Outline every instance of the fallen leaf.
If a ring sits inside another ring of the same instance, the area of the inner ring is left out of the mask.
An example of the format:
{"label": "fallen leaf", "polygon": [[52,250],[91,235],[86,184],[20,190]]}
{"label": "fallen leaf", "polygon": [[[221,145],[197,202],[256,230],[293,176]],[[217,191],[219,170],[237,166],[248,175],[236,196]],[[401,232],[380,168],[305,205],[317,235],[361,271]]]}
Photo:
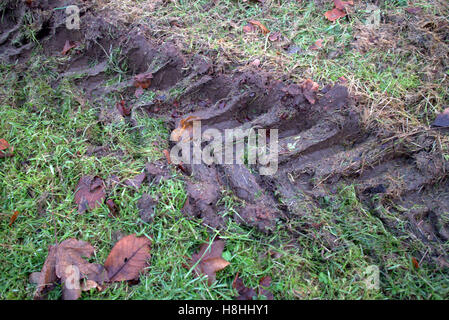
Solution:
{"label": "fallen leaf", "polygon": [[322,48],[323,40],[324,39],[319,39],[317,40],[316,40],[314,44],[312,46],[311,45],[309,49],[314,50],[318,50]]}
{"label": "fallen leaf", "polygon": [[256,59],[252,61],[251,64],[252,66],[259,67],[260,63],[260,60],[258,59]]}
{"label": "fallen leaf", "polygon": [[72,42],[68,40],[66,40],[64,47],[61,53],[62,55],[66,55],[70,50],[78,46],[77,45],[75,42]]}
{"label": "fallen leaf", "polygon": [[353,1],[346,1],[338,0],[334,0],[334,4],[337,9],[344,10],[350,5],[353,5]]}
{"label": "fallen leaf", "polygon": [[440,127],[449,127],[449,108],[446,108],[443,112],[438,115],[435,120],[431,125],[433,126]]}
{"label": "fallen leaf", "polygon": [[166,149],[165,149],[162,151],[166,159],[168,164],[172,164],[171,158],[170,156],[170,152]]}
{"label": "fallen leaf", "polygon": [[146,178],[146,174],[144,172],[140,174],[131,179],[129,179],[124,182],[127,186],[132,187],[136,189],[139,189],[141,185],[145,179]]}
{"label": "fallen leaf", "polygon": [[191,259],[189,263],[190,267],[196,266],[193,268],[197,275],[203,274],[207,276],[209,285],[211,285],[216,279],[216,272],[223,269],[230,264],[230,263],[222,258],[222,253],[224,248],[225,242],[221,240],[215,240],[209,247],[209,243],[205,243],[201,245],[200,250],[197,254],[193,254]]}
{"label": "fallen leaf", "polygon": [[415,268],[415,269],[419,269],[419,264],[416,258],[412,257],[411,259],[412,263]]}
{"label": "fallen leaf", "polygon": [[146,223],[153,221],[154,217],[154,207],[156,206],[157,202],[148,194],[143,194],[141,198],[138,200],[137,207],[139,210],[139,214],[142,220]]}
{"label": "fallen leaf", "polygon": [[48,254],[41,271],[39,272],[35,272],[30,275],[30,282],[37,284],[36,290],[34,294],[34,299],[37,300],[42,299],[44,294],[54,286],[54,283],[57,279],[55,268],[56,264],[56,257],[57,245],[50,245],[48,249]]}
{"label": "fallen leaf", "polygon": [[145,266],[150,256],[150,249],[151,241],[145,237],[137,237],[133,234],[125,237],[118,241],[112,249],[104,264],[111,282],[124,281],[137,279],[141,271]]}
{"label": "fallen leaf", "polygon": [[262,277],[259,282],[259,295],[261,296],[265,296],[267,300],[273,300],[274,298],[273,294],[269,291],[268,290],[271,284],[271,277],[267,276],[263,277]]}
{"label": "fallen leaf", "polygon": [[346,12],[343,10],[337,9],[339,8],[335,8],[331,10],[326,12],[325,15],[326,18],[330,21],[336,21],[336,20],[345,16],[346,16]]}
{"label": "fallen leaf", "polygon": [[9,148],[10,146],[8,142],[4,139],[0,139],[0,150],[5,150]]}
{"label": "fallen leaf", "polygon": [[187,142],[191,137],[193,133],[193,122],[196,121],[200,120],[200,118],[196,116],[190,116],[184,119],[181,119],[178,127],[172,131],[170,139],[173,141],[179,142],[183,137],[183,141]]}
{"label": "fallen leaf", "polygon": [[137,88],[147,89],[151,84],[151,80],[153,77],[152,73],[150,72],[146,72],[148,73],[143,73],[139,74],[134,77],[134,86]]}
{"label": "fallen leaf", "polygon": [[78,205],[78,212],[82,213],[89,209],[93,209],[101,205],[105,197],[104,185],[103,181],[100,177],[96,176],[83,176],[80,180],[76,189],[75,197],[75,201]]}
{"label": "fallen leaf", "polygon": [[112,216],[117,217],[118,215],[118,208],[115,203],[112,199],[109,199],[105,202],[109,209]]}
{"label": "fallen leaf", "polygon": [[271,32],[269,36],[268,37],[269,40],[272,41],[272,42],[281,40],[282,36],[280,32]]}
{"label": "fallen leaf", "polygon": [[130,116],[132,108],[132,107],[127,108],[125,105],[125,101],[123,100],[119,101],[121,102],[117,102],[116,106],[118,111],[119,111],[120,115],[124,116],[122,117],[126,117]]}
{"label": "fallen leaf", "polygon": [[94,281],[97,283],[102,283],[108,280],[103,266],[96,264],[87,262],[83,257],[90,258],[93,254],[95,250],[89,243],[72,238],[71,238],[64,241],[58,245],[56,255],[56,265],[55,263],[56,276],[61,279],[64,285],[62,294],[64,300],[75,300],[79,298],[81,294],[81,289],[80,280],[86,278]]}
{"label": "fallen leaf", "polygon": [[249,23],[243,27],[243,31],[246,33],[251,33],[256,31],[256,27],[253,25]]}
{"label": "fallen leaf", "polygon": [[264,26],[260,21],[254,20],[249,20],[248,22],[253,25],[258,27],[261,31],[264,34],[268,34],[270,32],[269,29]]}
{"label": "fallen leaf", "polygon": [[9,226],[10,226],[14,223],[17,218],[19,214],[19,211],[15,211],[11,217],[10,219]]}
{"label": "fallen leaf", "polygon": [[303,93],[305,97],[309,102],[311,104],[315,104],[316,100],[316,93],[319,87],[319,85],[310,79],[308,79],[304,82],[303,82],[301,86],[303,90]]}
{"label": "fallen leaf", "polygon": [[246,287],[244,284],[242,279],[238,277],[238,272],[233,282],[233,288],[237,290],[239,296],[236,297],[237,300],[254,300],[252,299],[256,296],[256,292],[254,289]]}

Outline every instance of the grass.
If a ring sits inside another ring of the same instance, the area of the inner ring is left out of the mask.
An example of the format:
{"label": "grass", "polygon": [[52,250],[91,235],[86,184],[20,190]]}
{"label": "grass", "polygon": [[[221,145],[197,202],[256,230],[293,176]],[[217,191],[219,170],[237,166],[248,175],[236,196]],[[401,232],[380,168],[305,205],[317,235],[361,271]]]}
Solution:
{"label": "grass", "polygon": [[[138,284],[115,283],[103,291],[84,292],[81,299],[231,299],[237,295],[231,284],[237,272],[248,287],[257,287],[260,278],[267,275],[273,278],[271,289],[276,299],[447,299],[449,295],[447,273],[424,263],[417,270],[410,261],[416,252],[422,251],[422,243],[410,236],[399,236],[386,229],[376,213],[366,209],[359,201],[352,186],[342,186],[334,197],[324,199],[320,207],[310,211],[307,217],[298,217],[279,225],[278,230],[268,236],[232,222],[221,232],[203,226],[200,220],[187,218],[181,212],[186,196],[183,181],[176,171],[161,185],[145,185],[137,191],[120,184],[107,194],[120,207],[118,218],[111,217],[105,205],[81,215],[76,212],[74,193],[80,177],[87,174],[100,176],[105,180],[114,175],[126,180],[142,172],[146,162],[161,159],[169,133],[163,121],[139,116],[136,121],[142,130],[131,130],[125,122],[104,125],[98,121],[97,114],[104,106],[89,103],[72,80],[56,82],[58,65],[66,58],[45,57],[37,50],[20,74],[14,65],[0,65],[0,136],[15,147],[14,157],[0,160],[0,299],[31,299],[35,288],[28,280],[29,273],[40,270],[46,258],[49,245],[72,237],[91,243],[97,250],[92,262],[103,263],[118,237],[132,233],[152,238],[151,260]],[[205,10],[210,1],[173,1],[166,5],[145,10],[153,1],[112,0],[108,5],[124,11],[122,18],[132,22],[150,20],[152,36],[177,42],[186,53],[208,52],[232,68],[244,66],[258,57],[263,68],[298,81],[307,77],[323,84],[346,76],[353,93],[361,97],[361,107],[367,114],[367,124],[411,131],[427,126],[448,100],[447,77],[425,80],[426,57],[417,52],[372,47],[366,52],[351,49],[351,43],[367,14],[361,10],[335,24],[324,20],[323,13],[332,5],[316,6],[313,1],[267,1],[264,7],[255,3],[224,0]],[[211,241],[218,236],[226,241],[223,257],[232,264],[218,273],[217,281],[210,287],[204,278],[197,278],[184,266],[202,243]],[[258,19],[271,30],[280,32],[302,50],[300,54],[288,55],[280,44],[267,41],[262,34],[243,34],[241,29],[249,19]],[[145,192],[159,198],[153,223],[143,223],[139,218],[137,202]],[[108,74],[112,84],[120,80],[127,68],[126,61],[121,60],[119,48],[109,52]],[[233,215],[240,204],[230,190],[224,190],[220,202],[226,206],[223,215]],[[372,265],[379,270],[379,289],[367,289],[367,271]],[[381,10],[391,13],[402,12],[408,1],[386,1]],[[100,145],[109,146],[110,154],[102,157],[88,154],[88,148]],[[318,39],[324,39],[324,48],[316,52],[308,49]],[[56,287],[47,298],[61,298],[61,287]],[[140,99],[150,101],[156,94],[147,91]],[[171,18],[180,21],[185,27],[170,27]],[[21,213],[10,227],[9,219],[15,210]],[[422,2],[422,7],[435,15],[438,10]],[[110,96],[108,100],[112,106],[120,97]],[[406,35],[397,34],[404,46]],[[403,122],[414,125],[404,129]],[[416,100],[416,92],[425,97]]]}

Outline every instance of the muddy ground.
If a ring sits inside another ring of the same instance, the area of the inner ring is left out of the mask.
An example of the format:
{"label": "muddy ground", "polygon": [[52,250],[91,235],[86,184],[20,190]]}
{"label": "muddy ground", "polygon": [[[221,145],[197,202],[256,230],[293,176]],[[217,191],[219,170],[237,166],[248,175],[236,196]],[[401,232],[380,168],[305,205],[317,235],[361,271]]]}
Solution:
{"label": "muddy ground", "polygon": [[[162,43],[144,36],[145,25],[121,25],[95,12],[88,1],[78,1],[82,21],[80,30],[67,30],[65,10],[53,10],[74,2],[58,0],[34,0],[30,6],[16,0],[4,4],[0,26],[0,61],[16,64],[17,71],[21,69],[33,50],[41,44],[45,55],[60,55],[67,40],[76,45],[75,51],[59,69],[60,78],[76,76],[76,82],[85,92],[92,104],[103,106],[98,119],[106,123],[122,118],[118,109],[105,98],[119,92],[132,106],[131,114],[125,117],[132,127],[136,113],[164,119],[172,131],[181,120],[194,115],[202,120],[203,130],[210,128],[224,129],[253,127],[279,130],[279,169],[274,176],[261,176],[257,167],[239,165],[183,166],[189,199],[183,209],[186,215],[203,219],[203,223],[217,229],[225,224],[225,219],[232,219],[270,234],[278,226],[300,217],[304,223],[301,232],[308,233],[307,226],[317,224],[308,214],[325,199],[332,199],[340,186],[354,184],[359,197],[368,208],[377,214],[387,228],[396,234],[409,233],[428,245],[428,250],[421,253],[420,259],[443,266],[449,266],[449,258],[442,245],[449,240],[449,222],[443,218],[449,211],[449,163],[439,154],[434,128],[403,137],[390,132],[366,128],[356,102],[343,83],[329,84],[316,92],[309,92],[306,83],[293,83],[256,68],[224,68],[213,55],[183,55],[173,43]],[[231,190],[244,204],[234,217],[224,217],[216,213],[221,209],[218,201],[224,189]],[[157,94],[150,102],[143,102],[135,97],[134,75],[151,72],[151,85],[148,89]],[[110,72],[111,52],[119,48],[116,63],[127,62],[128,70],[125,78],[113,84],[107,83]],[[36,20],[36,42],[20,36],[26,14],[32,14]],[[397,222],[385,213],[393,211],[400,220],[408,222],[406,230],[397,228]],[[330,248],[335,245],[332,234],[322,230]]]}

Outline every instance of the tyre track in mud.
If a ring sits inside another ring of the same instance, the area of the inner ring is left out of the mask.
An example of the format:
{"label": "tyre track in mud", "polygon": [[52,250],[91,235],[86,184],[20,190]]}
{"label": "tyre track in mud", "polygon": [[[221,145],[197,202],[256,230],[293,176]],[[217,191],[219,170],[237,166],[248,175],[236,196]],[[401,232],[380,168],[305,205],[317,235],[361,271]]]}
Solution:
{"label": "tyre track in mud", "polygon": [[[140,112],[165,119],[171,129],[178,128],[180,120],[192,116],[201,119],[202,129],[214,128],[218,130],[260,128],[279,130],[279,168],[274,176],[259,176],[257,166],[231,165],[185,165],[188,198],[183,210],[186,215],[203,219],[203,223],[213,228],[223,228],[228,218],[216,213],[223,209],[219,202],[223,190],[230,189],[244,204],[232,218],[238,222],[266,233],[273,232],[281,224],[289,220],[299,220],[304,224],[315,223],[308,213],[319,204],[319,198],[337,193],[339,186],[353,184],[360,200],[377,215],[388,229],[397,234],[404,233],[396,227],[396,222],[382,209],[388,209],[408,224],[407,231],[429,246],[430,252],[423,254],[427,261],[448,266],[448,256],[442,245],[449,241],[449,222],[443,218],[449,211],[449,164],[434,149],[436,142],[431,131],[403,138],[367,131],[364,127],[356,106],[346,87],[339,84],[325,86],[312,99],[303,84],[294,84],[276,80],[270,74],[256,69],[223,73],[215,67],[211,58],[199,55],[187,56],[181,54],[173,44],[146,39],[142,25],[131,28],[114,26],[95,14],[88,3],[81,3],[82,30],[68,30],[65,26],[65,13],[61,10],[52,10],[67,5],[70,1],[34,1],[34,9],[11,1],[3,12],[4,18],[0,24],[0,61],[24,63],[37,44],[20,39],[20,31],[26,12],[32,10],[40,28],[37,39],[46,55],[59,55],[66,40],[75,41],[84,46],[82,54],[74,56],[60,70],[61,77],[83,75],[76,81],[92,101],[103,106],[99,119],[103,122],[111,122],[120,117],[115,107],[105,104],[105,95],[118,92],[132,100],[134,95],[133,75],[150,71],[153,77],[150,89],[158,93],[151,102],[134,104],[129,121],[132,126],[136,112]],[[107,86],[105,82],[112,48],[121,48],[120,56],[128,61],[127,79],[114,85]],[[98,61],[94,67],[91,62]]]}

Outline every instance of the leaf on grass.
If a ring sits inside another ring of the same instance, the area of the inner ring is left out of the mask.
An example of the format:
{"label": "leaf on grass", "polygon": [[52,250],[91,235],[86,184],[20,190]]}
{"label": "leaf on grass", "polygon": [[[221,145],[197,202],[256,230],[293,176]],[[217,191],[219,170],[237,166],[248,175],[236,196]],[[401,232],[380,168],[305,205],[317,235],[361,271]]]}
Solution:
{"label": "leaf on grass", "polygon": [[172,131],[170,139],[173,141],[178,142],[183,138],[183,141],[186,142],[192,137],[193,133],[193,122],[196,121],[200,120],[200,118],[196,116],[190,116],[184,119],[181,119],[178,127]]}
{"label": "leaf on grass", "polygon": [[143,194],[141,198],[138,200],[137,207],[139,210],[139,214],[142,220],[146,223],[153,221],[154,215],[154,207],[156,206],[157,202],[148,194]]}
{"label": "leaf on grass", "polygon": [[125,105],[125,101],[123,100],[119,101],[121,102],[117,102],[116,106],[118,111],[119,111],[120,115],[124,116],[122,117],[126,117],[130,116],[132,108],[133,107],[126,107]]}
{"label": "leaf on grass", "polygon": [[58,245],[56,256],[56,276],[61,279],[64,285],[62,294],[64,300],[75,300],[79,298],[81,294],[81,285],[80,280],[86,278],[100,285],[107,280],[107,277],[103,266],[96,264],[87,262],[83,257],[90,258],[93,254],[95,250],[89,243],[72,238],[70,238]]}
{"label": "leaf on grass", "polygon": [[437,116],[435,120],[432,124],[432,126],[441,127],[449,127],[449,108],[446,108],[442,113]]}
{"label": "leaf on grass", "polygon": [[328,20],[333,22],[334,21],[338,20],[338,19],[343,17],[346,16],[346,12],[343,10],[337,9],[339,8],[335,8],[331,10],[326,12],[325,15],[325,16]]}
{"label": "leaf on grass", "polygon": [[66,40],[64,47],[61,53],[62,55],[66,55],[70,50],[78,46],[77,45],[75,42],[72,42],[68,40]]}
{"label": "leaf on grass", "polygon": [[124,281],[137,279],[141,271],[145,266],[150,256],[150,249],[151,241],[145,237],[137,237],[133,234],[125,237],[118,241],[112,249],[104,265],[108,273],[109,278],[111,282]]}
{"label": "leaf on grass", "polygon": [[273,42],[276,41],[280,41],[282,38],[282,36],[280,32],[271,32],[269,36],[268,37],[269,40]]}
{"label": "leaf on grass", "polygon": [[270,276],[264,276],[266,277],[262,277],[259,282],[259,296],[263,296],[266,297],[267,300],[273,300],[274,298],[273,294],[269,291],[268,290],[271,284],[271,280],[272,280]]}
{"label": "leaf on grass", "polygon": [[119,211],[117,206],[113,200],[111,199],[109,199],[105,202],[109,209],[112,216],[117,217],[118,215],[118,211]]}
{"label": "leaf on grass", "polygon": [[411,258],[412,263],[415,268],[415,269],[419,269],[419,264],[416,258],[414,257]]}
{"label": "leaf on grass", "polygon": [[15,211],[11,217],[10,219],[9,226],[10,226],[14,223],[17,218],[19,214],[19,211]]}
{"label": "leaf on grass", "polygon": [[263,25],[260,21],[256,20],[249,20],[248,22],[252,25],[258,27],[261,31],[264,34],[268,34],[270,32],[268,28]]}
{"label": "leaf on grass", "polygon": [[318,91],[319,85],[310,79],[307,79],[307,80],[303,82],[301,86],[303,90],[303,93],[305,97],[309,102],[311,104],[315,104],[316,100],[316,92]]}
{"label": "leaf on grass", "polygon": [[145,172],[144,172],[140,174],[131,179],[129,179],[124,182],[127,186],[137,189],[139,189],[144,180],[145,180],[146,176]]}
{"label": "leaf on grass", "polygon": [[10,146],[8,142],[4,139],[0,139],[0,150],[5,150],[9,148]]}
{"label": "leaf on grass", "polygon": [[238,272],[233,282],[233,288],[237,290],[239,296],[236,297],[237,300],[254,300],[252,299],[256,296],[256,292],[254,289],[246,287],[244,284],[242,279],[238,277]]}
{"label": "leaf on grass", "polygon": [[30,282],[37,284],[36,290],[34,294],[34,299],[37,300],[42,299],[45,292],[51,289],[54,285],[54,283],[57,279],[55,268],[56,262],[56,257],[57,245],[50,245],[49,248],[48,254],[41,271],[39,272],[35,272],[30,275]]}
{"label": "leaf on grass", "polygon": [[338,0],[334,0],[334,4],[337,9],[344,10],[350,5],[353,5],[353,1],[346,1]]}
{"label": "leaf on grass", "polygon": [[209,243],[205,243],[201,245],[200,250],[197,254],[193,254],[191,259],[189,263],[190,267],[196,266],[193,268],[197,275],[203,274],[207,276],[208,280],[208,284],[211,285],[216,279],[216,272],[223,269],[230,264],[230,263],[222,258],[222,253],[224,248],[225,242],[221,240],[215,240],[209,247]]}
{"label": "leaf on grass", "polygon": [[323,40],[324,39],[319,39],[317,40],[316,40],[314,44],[312,46],[311,45],[309,49],[314,50],[318,50],[322,48]]}
{"label": "leaf on grass", "polygon": [[96,176],[83,176],[80,180],[76,189],[75,197],[75,201],[78,205],[78,212],[82,213],[89,209],[93,209],[101,205],[105,197],[104,185],[103,181],[100,177]]}

